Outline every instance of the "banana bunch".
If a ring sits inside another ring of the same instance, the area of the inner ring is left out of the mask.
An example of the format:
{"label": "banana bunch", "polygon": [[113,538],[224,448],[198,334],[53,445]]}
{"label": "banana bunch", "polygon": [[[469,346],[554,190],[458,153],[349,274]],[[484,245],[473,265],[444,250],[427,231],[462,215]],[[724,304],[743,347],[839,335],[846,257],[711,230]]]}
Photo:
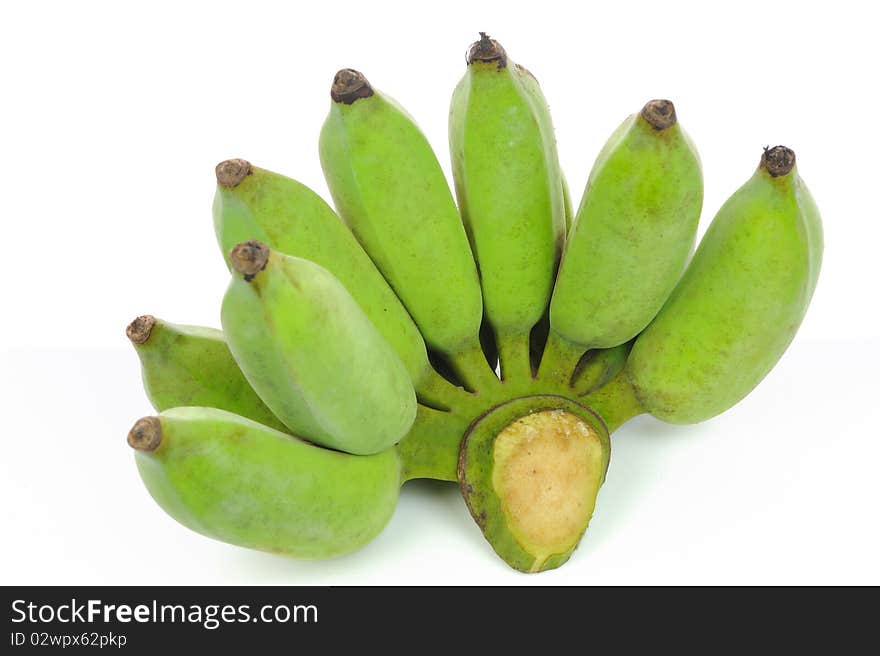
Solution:
{"label": "banana bunch", "polygon": [[820,213],[796,169],[794,152],[782,146],[764,149],[756,172],[725,202],[694,251],[703,195],[700,160],[670,101],[654,99],[619,125],[599,154],[577,208],[570,203],[546,100],[532,73],[512,61],[498,43],[484,34],[467,52],[467,70],[451,96],[449,137],[455,196],[425,135],[405,110],[353,69],[340,70],[332,81],[330,112],[320,132],[319,155],[336,211],[297,181],[233,158],[216,166],[215,233],[231,276],[221,309],[222,330],[169,323],[148,315],[135,318],[126,331],[140,358],[146,392],[159,415],[138,419],[127,438],[149,493],[168,514],[196,532],[234,544],[304,558],[324,558],[351,552],[373,539],[391,519],[402,483],[418,477],[455,481],[491,547],[512,567],[529,573],[557,567],[567,560],[586,531],[610,461],[611,435],[625,421],[644,412],[672,424],[699,422],[720,414],[747,396],[781,357],[802,321],[816,285],[823,249]]}

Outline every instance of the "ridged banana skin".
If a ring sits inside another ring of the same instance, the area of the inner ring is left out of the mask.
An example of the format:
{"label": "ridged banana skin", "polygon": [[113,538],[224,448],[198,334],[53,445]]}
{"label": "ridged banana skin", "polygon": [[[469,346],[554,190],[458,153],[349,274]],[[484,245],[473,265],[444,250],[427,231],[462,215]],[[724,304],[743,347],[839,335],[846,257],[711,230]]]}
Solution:
{"label": "ridged banana skin", "polygon": [[564,246],[565,237],[571,224],[572,216],[568,187],[559,159],[557,143],[549,105],[537,79],[529,70],[517,63],[513,63],[512,70],[516,75],[521,86],[529,95],[532,102],[532,106],[541,128],[543,141],[547,152],[546,157],[551,166],[551,178],[556,179],[561,189],[552,194],[554,225],[555,229],[563,233],[563,238],[560,247]]}
{"label": "ridged banana skin", "polygon": [[416,396],[404,365],[345,288],[329,271],[310,261],[271,251],[266,267],[249,282],[239,275],[234,275],[223,301],[221,319],[230,349],[249,382],[270,409],[295,434],[322,445],[355,454],[374,454],[396,444],[407,432],[416,416]]}
{"label": "ridged banana skin", "polygon": [[565,177],[562,177],[562,190],[564,202],[565,230],[567,235],[573,221],[573,211],[571,205],[569,186]]}
{"label": "ridged banana skin", "polygon": [[677,122],[664,130],[656,129],[637,113],[625,121],[605,146],[592,171],[571,229],[552,298],[550,314],[553,332],[572,343],[588,348],[610,348],[624,343],[639,333],[659,311],[680,277],[694,246],[703,197],[701,166],[697,152]]}
{"label": "ridged banana skin", "polygon": [[380,533],[394,512],[399,494],[399,461],[393,448],[372,456],[355,456],[324,449],[233,414],[212,408],[185,407],[167,410],[159,415],[163,438],[156,451],[134,453],[141,478],[155,501],[172,517],[185,526],[203,535],[239,546],[307,559],[326,558],[345,554],[362,547]]}
{"label": "ridged banana skin", "polygon": [[662,420],[673,423],[692,423],[706,420],[727,410],[748,394],[775,365],[792,340],[804,316],[816,284],[822,257],[822,228],[818,210],[796,170],[775,179],[761,168],[724,204],[709,227],[687,271],[660,313],[636,341],[625,370],[643,409]]}
{"label": "ridged banana skin", "polygon": [[215,232],[225,258],[236,244],[253,239],[260,241],[281,252],[313,261],[330,271],[346,288],[405,364],[416,387],[428,375],[430,368],[423,338],[405,308],[349,230],[327,203],[308,187],[290,178],[251,165],[249,174],[234,188],[218,184],[213,209]]}
{"label": "ridged banana skin", "polygon": [[422,132],[404,110],[389,98],[374,90],[372,95],[347,104],[333,101],[320,135],[320,159],[330,191],[337,209],[412,316],[429,347],[450,354],[479,349],[478,337],[483,311],[479,279],[467,237],[447,182],[434,153]]}
{"label": "ridged banana skin", "polygon": [[510,356],[521,358],[520,367],[528,371],[528,340],[530,331],[547,309],[564,238],[565,220],[561,180],[552,137],[546,139],[535,104],[509,61],[504,67],[492,62],[473,61],[454,92],[451,105],[449,130],[454,179],[460,209],[478,264],[486,315],[496,334],[504,371],[510,342],[519,341],[524,347]]}
{"label": "ridged banana skin", "polygon": [[222,331],[212,328],[173,324],[156,319],[144,344],[133,343],[141,363],[144,388],[153,407],[158,411],[181,406],[200,406],[217,408],[231,412],[278,430],[287,431],[286,427],[266,406],[250,386],[230,352]]}

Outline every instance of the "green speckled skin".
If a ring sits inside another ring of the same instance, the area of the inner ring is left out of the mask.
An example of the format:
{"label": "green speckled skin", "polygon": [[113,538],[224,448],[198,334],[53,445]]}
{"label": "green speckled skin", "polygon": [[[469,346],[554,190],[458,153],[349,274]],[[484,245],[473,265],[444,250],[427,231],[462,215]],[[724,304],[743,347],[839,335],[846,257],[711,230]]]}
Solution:
{"label": "green speckled skin", "polygon": [[249,240],[257,240],[286,254],[310,260],[326,268],[344,285],[406,365],[416,387],[433,373],[428,362],[424,341],[408,313],[347,227],[324,201],[305,185],[284,176],[252,166],[251,171],[236,187],[217,186],[213,210],[215,231],[225,258],[236,244]]}
{"label": "green speckled skin", "polygon": [[156,451],[134,453],[140,474],[151,495],[169,515],[192,530],[231,544],[308,559],[338,556],[360,548],[380,533],[394,512],[399,492],[399,461],[393,449],[372,456],[353,456],[324,449],[225,411],[208,408],[185,407],[167,410],[159,415],[162,428],[162,442]]}
{"label": "green speckled skin", "polygon": [[723,205],[707,231],[685,275],[658,316],[636,341],[625,370],[644,409],[667,423],[691,423],[708,419],[730,408],[752,390],[777,362],[791,341],[807,309],[818,276],[822,254],[822,227],[817,209],[795,168],[789,175],[773,178],[762,167]]}
{"label": "green speckled skin", "polygon": [[497,62],[476,61],[469,64],[452,97],[449,121],[449,137],[455,186],[461,212],[479,268],[486,316],[494,330],[501,359],[502,377],[531,377],[529,358],[529,334],[548,306],[565,232],[564,204],[560,174],[552,133],[545,134],[538,107],[510,61],[500,68]]}
{"label": "green speckled skin", "polygon": [[377,90],[372,95],[349,104],[333,102],[320,134],[320,157],[325,176],[337,209],[412,316],[428,346],[447,355],[468,372],[472,388],[495,377],[479,350],[479,333],[483,312],[479,278],[465,230],[440,165],[426,138],[408,114]]}
{"label": "green speckled skin", "polygon": [[626,120],[605,146],[592,171],[570,232],[551,303],[551,334],[587,348],[613,347],[628,341],[642,330],[657,313],[680,277],[694,244],[702,202],[702,175],[698,155],[677,122],[665,130],[656,130],[639,113]]}
{"label": "green speckled skin", "polygon": [[577,541],[567,552],[552,555],[542,562],[537,562],[535,557],[522,546],[507,524],[501,501],[494,489],[492,481],[493,468],[494,440],[503,429],[516,420],[531,413],[551,409],[561,409],[576,415],[595,429],[602,441],[604,460],[600,466],[601,478],[596,487],[597,492],[604,480],[610,460],[611,446],[607,431],[600,418],[588,408],[564,397],[552,395],[537,395],[514,399],[495,408],[472,425],[462,440],[458,468],[458,477],[463,496],[474,519],[480,527],[485,537],[495,551],[508,565],[522,572],[533,572],[556,568],[565,563],[577,546]]}
{"label": "green speckled skin", "polygon": [[237,414],[275,429],[286,431],[286,427],[264,404],[249,385],[230,352],[222,331],[203,327],[178,325],[156,320],[148,340],[141,344],[133,344],[141,361],[143,382],[148,397],[157,412],[180,406],[201,406],[217,408]]}
{"label": "green speckled skin", "polygon": [[233,276],[222,304],[221,320],[232,353],[249,382],[270,409],[295,434],[325,446],[356,454],[378,453],[396,443],[407,433],[416,416],[416,397],[404,365],[341,283],[329,271],[310,261],[271,251],[266,267],[248,283],[237,273]]}
{"label": "green speckled skin", "polygon": [[[546,159],[550,167],[550,178],[556,181],[559,186],[558,191],[554,191],[551,198],[553,205],[552,213],[557,230],[563,231],[563,242],[572,218],[567,185],[559,160],[557,143],[549,105],[537,79],[529,70],[517,63],[511,63],[511,69],[521,88],[527,93],[530,98],[535,117],[541,129],[542,139],[546,152]],[[558,207],[561,201],[562,207]]]}

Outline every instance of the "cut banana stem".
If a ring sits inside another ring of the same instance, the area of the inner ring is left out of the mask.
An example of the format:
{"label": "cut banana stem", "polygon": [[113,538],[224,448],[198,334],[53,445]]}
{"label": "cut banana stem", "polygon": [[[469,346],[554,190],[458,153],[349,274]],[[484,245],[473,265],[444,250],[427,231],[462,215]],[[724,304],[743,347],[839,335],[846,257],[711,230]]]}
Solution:
{"label": "cut banana stem", "polygon": [[472,515],[495,552],[512,567],[525,572],[541,571],[558,567],[566,562],[584,534],[593,512],[598,491],[604,480],[610,457],[608,433],[601,420],[589,409],[563,397],[547,395],[516,399],[493,409],[471,425],[461,444],[458,469],[460,487]]}
{"label": "cut banana stem", "polygon": [[280,252],[313,261],[330,271],[344,286],[405,364],[419,395],[434,405],[450,405],[461,392],[452,386],[442,384],[429,364],[424,341],[408,312],[355,238],[328,204],[308,187],[292,179],[255,166],[243,159],[230,159],[216,166],[217,187],[213,208],[215,232],[225,259],[236,244],[249,240],[257,240]]}
{"label": "cut banana stem", "polygon": [[157,503],[174,519],[198,533],[239,546],[303,558],[326,558],[357,550],[378,535],[392,516],[398,497],[400,482],[400,463],[394,448],[372,456],[354,456],[325,449],[233,414],[213,408],[184,407],[166,410],[157,417],[145,417],[135,424],[128,436],[142,480]]}
{"label": "cut banana stem", "polygon": [[143,315],[131,322],[125,331],[141,360],[143,383],[148,397],[157,412],[180,406],[204,406],[227,410],[279,430],[287,431],[286,427],[266,406],[252,389],[230,352],[222,331],[204,327],[177,325],[162,321],[150,315]]}
{"label": "cut banana stem", "polygon": [[469,419],[449,412],[440,411],[420,405],[413,426],[397,447],[402,464],[402,481],[420,478],[426,478],[449,481],[455,481],[459,446],[462,437],[469,423]]}
{"label": "cut banana stem", "polygon": [[408,431],[416,416],[416,396],[404,365],[346,289],[329,271],[310,261],[273,251],[260,242],[248,241],[234,247],[229,258],[235,272],[223,300],[221,318],[231,352],[254,390],[294,434],[302,435],[319,444],[355,454],[374,454],[396,444]]}
{"label": "cut banana stem", "polygon": [[329,188],[340,214],[408,310],[429,347],[447,356],[468,384],[499,385],[484,357],[476,358],[483,307],[478,274],[465,230],[440,165],[425,136],[407,113],[393,101],[372,87],[362,74],[349,68],[338,72],[331,89],[331,109],[321,131],[320,157]]}
{"label": "cut banana stem", "polygon": [[673,104],[667,100],[652,100],[639,113],[629,117],[611,137],[596,160],[569,235],[552,298],[550,316],[553,332],[585,349],[614,347],[629,341],[643,329],[658,312],[680,277],[694,244],[702,202],[703,186],[699,159],[694,147],[679,125]]}
{"label": "cut banana stem", "polygon": [[529,73],[517,70],[500,44],[483,33],[481,39],[469,47],[467,69],[452,97],[449,122],[449,137],[456,193],[461,213],[479,269],[486,316],[494,331],[501,361],[502,379],[532,378],[527,337],[548,306],[565,232],[564,200],[554,138],[545,101],[539,103],[533,90],[527,87],[524,78],[535,84]]}
{"label": "cut banana stem", "polygon": [[730,408],[750,392],[774,366],[791,342],[809,306],[821,264],[823,246],[821,221],[816,205],[797,171],[794,152],[779,145],[765,151],[755,174],[727,200],[712,222],[683,277],[663,309],[636,341],[623,374],[631,381],[645,410],[662,420],[673,423],[691,423],[706,420]]}

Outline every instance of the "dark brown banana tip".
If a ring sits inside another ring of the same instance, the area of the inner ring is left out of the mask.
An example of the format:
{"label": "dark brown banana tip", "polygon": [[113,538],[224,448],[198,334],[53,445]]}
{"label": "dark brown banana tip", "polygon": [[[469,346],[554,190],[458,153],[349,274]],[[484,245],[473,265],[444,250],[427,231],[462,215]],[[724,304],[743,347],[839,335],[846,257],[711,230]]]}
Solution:
{"label": "dark brown banana tip", "polygon": [[505,50],[496,40],[492,39],[484,32],[480,32],[480,39],[472,44],[469,48],[466,56],[466,60],[468,65],[478,62],[488,63],[493,62],[497,62],[497,66],[499,70],[503,68],[507,65],[507,56]]}
{"label": "dark brown banana tip", "polygon": [[270,251],[269,247],[261,242],[254,240],[250,240],[234,246],[230,253],[230,262],[234,270],[243,275],[245,281],[250,282],[256,274],[265,269],[269,257]]}
{"label": "dark brown banana tip", "polygon": [[126,328],[126,334],[132,343],[137,344],[142,344],[148,341],[151,335],[153,329],[156,323],[156,318],[151,315],[142,315],[133,320]]}
{"label": "dark brown banana tip", "polygon": [[764,151],[761,158],[760,166],[766,169],[772,177],[778,177],[786,175],[791,172],[795,165],[795,152],[784,146],[776,146],[771,148],[765,147]]}
{"label": "dark brown banana tip", "polygon": [[342,69],[335,74],[331,90],[331,98],[335,103],[351,104],[360,99],[372,96],[374,92],[370,84],[363,74],[353,69]]}
{"label": "dark brown banana tip", "polygon": [[670,100],[662,99],[656,99],[648,102],[642,110],[641,115],[656,130],[661,131],[669,128],[677,122],[677,118],[674,105]]}
{"label": "dark brown banana tip", "polygon": [[247,176],[252,174],[252,168],[250,163],[243,159],[229,159],[218,164],[215,168],[217,183],[221,186],[229,188],[233,188],[239,185]]}
{"label": "dark brown banana tip", "polygon": [[139,419],[128,433],[127,440],[128,444],[137,451],[148,452],[154,451],[160,445],[162,438],[162,433],[161,424],[159,418],[154,416],[150,416]]}

